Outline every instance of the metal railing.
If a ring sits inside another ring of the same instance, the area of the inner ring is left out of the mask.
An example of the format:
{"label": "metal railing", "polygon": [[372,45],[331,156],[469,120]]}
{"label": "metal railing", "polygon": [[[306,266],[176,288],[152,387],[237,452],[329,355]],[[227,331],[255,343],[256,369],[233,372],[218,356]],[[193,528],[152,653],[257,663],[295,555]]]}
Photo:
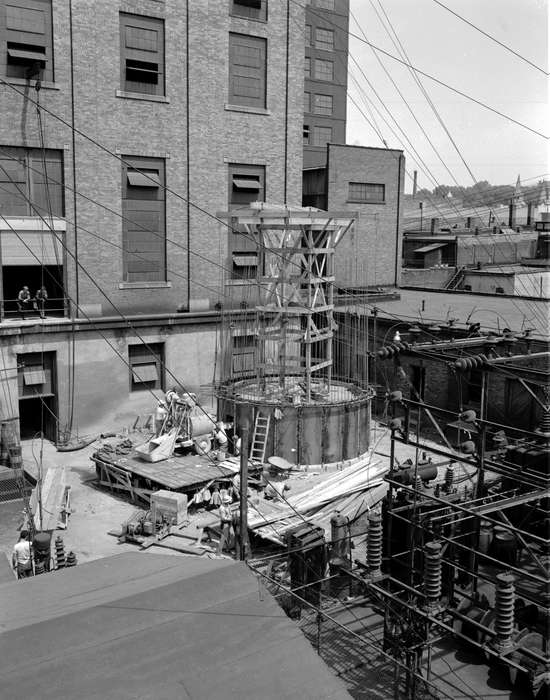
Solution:
{"label": "metal railing", "polygon": [[38,300],[31,298],[25,306],[23,310],[19,310],[18,300],[9,298],[0,300],[0,322],[6,320],[40,319],[42,314],[46,318],[62,318],[68,316],[68,299],[65,297],[53,297],[47,299],[43,304]]}

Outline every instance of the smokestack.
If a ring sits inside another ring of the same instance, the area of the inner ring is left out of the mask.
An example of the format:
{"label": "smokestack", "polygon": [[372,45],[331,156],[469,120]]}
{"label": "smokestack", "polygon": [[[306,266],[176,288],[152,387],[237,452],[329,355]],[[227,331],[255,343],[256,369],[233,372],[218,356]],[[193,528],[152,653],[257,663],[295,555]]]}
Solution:
{"label": "smokestack", "polygon": [[415,197],[417,193],[417,170],[414,170],[413,175],[413,197]]}
{"label": "smokestack", "polygon": [[528,202],[527,209],[527,220],[526,222],[527,226],[532,226],[533,220],[533,210],[534,206],[533,202]]}

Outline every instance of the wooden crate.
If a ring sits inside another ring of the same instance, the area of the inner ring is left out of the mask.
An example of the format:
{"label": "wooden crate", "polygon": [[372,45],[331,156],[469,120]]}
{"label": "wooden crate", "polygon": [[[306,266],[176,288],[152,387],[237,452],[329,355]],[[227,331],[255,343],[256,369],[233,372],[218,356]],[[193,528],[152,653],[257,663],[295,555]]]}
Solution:
{"label": "wooden crate", "polygon": [[158,522],[164,519],[172,524],[179,525],[183,523],[187,518],[187,495],[166,490],[161,490],[151,494],[151,504],[152,518],[153,522]]}

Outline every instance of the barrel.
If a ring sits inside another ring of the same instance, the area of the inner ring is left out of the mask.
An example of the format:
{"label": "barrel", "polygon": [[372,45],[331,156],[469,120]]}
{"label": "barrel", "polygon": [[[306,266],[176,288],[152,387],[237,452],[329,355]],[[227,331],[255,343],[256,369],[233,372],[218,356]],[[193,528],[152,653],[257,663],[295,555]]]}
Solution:
{"label": "barrel", "polygon": [[513,533],[505,528],[498,526],[494,527],[493,549],[493,557],[504,564],[515,565],[517,561],[517,544],[516,539]]}
{"label": "barrel", "polygon": [[51,550],[51,532],[44,532],[38,531],[35,535],[32,542],[32,547],[35,563],[36,564],[43,564],[44,570],[49,571],[50,570]]}
{"label": "barrel", "polygon": [[479,551],[484,554],[488,554],[490,546],[493,540],[493,528],[492,524],[488,521],[482,521],[480,525],[479,544]]}

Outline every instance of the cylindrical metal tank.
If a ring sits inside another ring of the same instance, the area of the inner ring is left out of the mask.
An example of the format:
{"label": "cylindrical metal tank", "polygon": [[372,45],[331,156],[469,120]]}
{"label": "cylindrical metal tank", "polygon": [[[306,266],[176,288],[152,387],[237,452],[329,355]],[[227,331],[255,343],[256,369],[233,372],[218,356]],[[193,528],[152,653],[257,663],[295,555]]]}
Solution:
{"label": "cylindrical metal tank", "polygon": [[367,452],[369,443],[370,411],[371,394],[356,390],[353,385],[338,385],[338,401],[326,400],[295,405],[288,403],[267,402],[259,391],[256,397],[251,387],[244,385],[241,396],[238,385],[232,386],[232,397],[219,396],[218,415],[223,420],[232,419],[237,427],[247,421],[250,427],[250,438],[252,439],[255,419],[258,413],[271,417],[265,456],[277,455],[294,464],[307,465],[327,465],[357,458]]}

